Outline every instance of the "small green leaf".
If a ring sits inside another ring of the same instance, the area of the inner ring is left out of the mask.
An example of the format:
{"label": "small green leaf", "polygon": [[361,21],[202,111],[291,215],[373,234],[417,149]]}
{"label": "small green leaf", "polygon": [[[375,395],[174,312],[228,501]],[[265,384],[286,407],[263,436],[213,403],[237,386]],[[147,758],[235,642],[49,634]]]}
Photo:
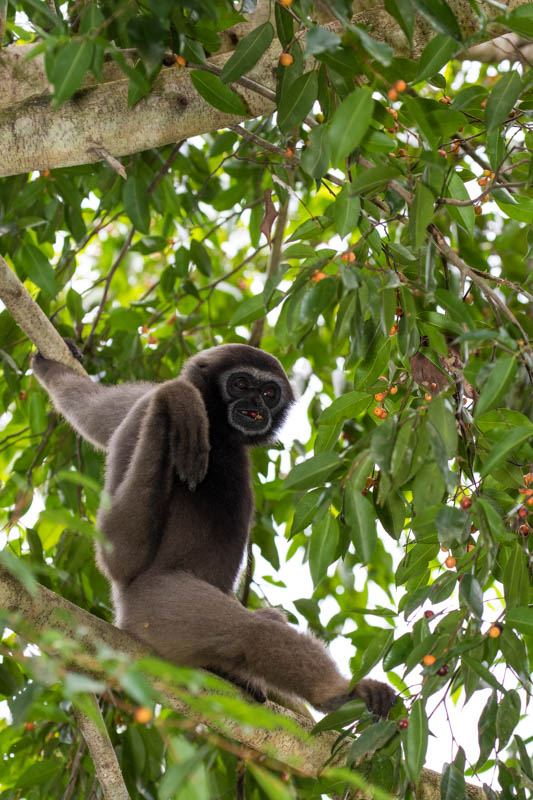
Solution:
{"label": "small green leaf", "polygon": [[511,609],[506,613],[505,622],[520,632],[533,637],[533,607],[520,607]]}
{"label": "small green leaf", "polygon": [[416,192],[410,215],[409,231],[412,244],[416,248],[420,248],[424,242],[426,236],[427,228],[433,217],[434,211],[434,196],[430,189],[422,183],[419,183]]}
{"label": "small green leaf", "polygon": [[47,422],[46,405],[43,397],[39,391],[32,391],[29,398],[28,409],[28,416],[32,433],[37,434],[41,434],[45,431]]}
{"label": "small green leaf", "polygon": [[520,697],[516,691],[511,689],[505,693],[498,707],[496,717],[496,730],[499,742],[499,750],[506,746],[520,719],[520,710],[521,708]]}
{"label": "small green leaf", "polygon": [[302,169],[314,178],[320,178],[327,172],[331,157],[331,150],[327,128],[323,125],[319,125],[312,129],[309,135],[310,144],[305,148],[301,156],[301,163]]}
{"label": "small green leaf", "polygon": [[414,0],[415,7],[419,14],[437,31],[462,42],[462,33],[456,18],[453,13],[448,3],[443,0]]}
{"label": "small green leaf", "polygon": [[479,398],[476,403],[475,411],[474,415],[476,419],[483,414],[493,408],[500,405],[514,380],[517,368],[516,357],[512,357],[499,360],[494,364],[487,380],[484,385]]}
{"label": "small green leaf", "polygon": [[355,229],[360,216],[360,212],[361,202],[359,197],[351,194],[349,185],[345,185],[338,195],[334,205],[334,213],[335,227],[338,234],[342,237],[352,233]]}
{"label": "small green leaf", "polygon": [[326,517],[319,523],[313,526],[311,538],[309,546],[309,566],[314,587],[318,586],[323,579],[327,576],[327,570],[329,566],[335,559],[337,551],[339,536],[339,525],[335,517],[329,512]]}
{"label": "small green leaf", "polygon": [[233,53],[224,66],[220,76],[221,80],[225,83],[231,82],[236,80],[251,70],[270,45],[274,37],[274,30],[271,22],[267,22],[254,29],[238,43]]}
{"label": "small green leaf", "polygon": [[335,161],[346,156],[355,149],[362,140],[369,127],[374,108],[371,89],[365,87],[357,89],[345,98],[334,113],[329,131],[329,135]]}
{"label": "small green leaf", "polygon": [[498,706],[498,699],[496,691],[493,691],[480,716],[478,724],[478,737],[480,753],[477,764],[478,768],[485,762],[493,749],[494,749],[496,736],[496,718]]}
{"label": "small green leaf", "polygon": [[443,769],[440,794],[440,800],[464,800],[466,795],[465,788],[465,779],[463,771],[461,771],[453,764],[446,764]]}
{"label": "small green leaf", "polygon": [[366,754],[373,754],[375,750],[383,746],[393,737],[397,730],[397,726],[395,722],[386,720],[380,720],[363,731],[352,744],[347,757],[347,761],[349,765],[358,763]]}
{"label": "small green leaf", "polygon": [[312,488],[326,481],[339,464],[339,457],[337,453],[325,451],[313,456],[302,463],[295,465],[285,480],[284,485],[284,489],[299,489]]}
{"label": "small green leaf", "polygon": [[338,35],[314,23],[308,30],[306,34],[306,41],[305,58],[325,52],[333,52],[341,45],[341,40]]}
{"label": "small green leaf", "polygon": [[300,76],[288,87],[284,87],[278,106],[278,126],[283,133],[288,133],[294,127],[300,124],[310,111],[317,97],[318,85],[317,73],[313,70]]}
{"label": "small green leaf", "polygon": [[47,52],[46,56],[48,76],[54,87],[54,101],[57,106],[71,98],[79,87],[91,63],[94,51],[94,44],[89,40],[80,40],[72,39],[55,54]]}
{"label": "small green leaf", "polygon": [[289,11],[278,3],[275,3],[275,12],[276,30],[278,38],[283,48],[286,49],[292,41],[294,36],[294,26],[293,19]]}
{"label": "small green leaf", "polygon": [[203,244],[197,240],[193,239],[190,246],[190,253],[192,261],[194,262],[201,273],[207,277],[212,276],[212,270],[211,261],[207,250]]}
{"label": "small green leaf", "polygon": [[476,617],[481,620],[483,613],[483,593],[480,585],[476,578],[471,574],[464,574],[459,587],[459,595],[460,601],[465,603]]}
{"label": "small green leaf", "polygon": [[16,264],[26,276],[37,286],[52,297],[54,297],[57,291],[57,286],[54,271],[46,256],[37,247],[30,243],[23,241],[15,257]]}
{"label": "small green leaf", "polygon": [[480,470],[481,477],[485,477],[499,467],[509,454],[528,441],[533,439],[533,424],[512,428],[504,437],[493,446],[489,453]]}
{"label": "small green leaf", "polygon": [[485,111],[485,121],[489,132],[500,127],[507,118],[510,112],[513,108],[519,96],[521,89],[521,81],[519,73],[515,70],[511,70],[500,78],[494,87],[488,98]]}
{"label": "small green leaf", "polygon": [[229,87],[217,76],[204,70],[193,70],[189,73],[193,84],[198,93],[212,106],[220,110],[225,113],[237,115],[243,117],[247,115],[245,106],[238,94]]}
{"label": "small green leaf", "polygon": [[407,730],[401,732],[403,742],[405,750],[407,772],[411,780],[417,785],[420,779],[422,767],[424,765],[428,741],[428,722],[423,700],[417,700],[413,703],[409,717],[409,724]]}
{"label": "small green leaf", "polygon": [[419,64],[419,70],[414,82],[418,82],[432,77],[438,73],[441,68],[451,60],[460,48],[456,40],[444,34],[438,34],[431,38],[421,54]]}
{"label": "small green leaf", "polygon": [[528,566],[528,561],[525,553],[522,548],[521,544],[517,542],[513,545],[509,554],[507,560],[503,573],[503,581],[506,605],[507,609],[518,607],[525,605],[528,601],[530,585]]}
{"label": "small green leaf", "polygon": [[345,492],[345,514],[350,536],[356,550],[357,555],[364,564],[370,563],[377,541],[377,533],[374,506],[367,497],[363,496],[360,489],[353,487],[350,483]]}
{"label": "small green leaf", "polygon": [[148,233],[150,226],[150,212],[145,182],[136,176],[129,176],[127,180],[123,185],[123,198],[124,208],[126,213],[135,227],[143,233]]}
{"label": "small green leaf", "polygon": [[369,401],[368,395],[362,392],[352,391],[340,396],[334,400],[332,404],[323,411],[318,420],[319,424],[343,421],[357,417],[362,410],[368,405]]}
{"label": "small green leaf", "polygon": [[385,7],[387,11],[397,22],[405,34],[411,44],[414,27],[414,9],[413,0],[385,0]]}
{"label": "small green leaf", "polygon": [[344,726],[352,723],[366,712],[366,704],[361,700],[351,700],[335,711],[328,714],[314,726],[311,732],[313,735],[320,732],[328,730],[341,730]]}
{"label": "small green leaf", "polygon": [[64,763],[59,759],[50,757],[33,764],[20,775],[17,778],[16,782],[17,790],[26,794],[25,790],[34,788],[40,786],[54,777],[59,775],[64,769]]}
{"label": "small green leaf", "polygon": [[436,515],[435,521],[440,545],[444,547],[449,548],[456,544],[465,543],[470,535],[471,522],[469,516],[461,509],[449,506],[443,506]]}

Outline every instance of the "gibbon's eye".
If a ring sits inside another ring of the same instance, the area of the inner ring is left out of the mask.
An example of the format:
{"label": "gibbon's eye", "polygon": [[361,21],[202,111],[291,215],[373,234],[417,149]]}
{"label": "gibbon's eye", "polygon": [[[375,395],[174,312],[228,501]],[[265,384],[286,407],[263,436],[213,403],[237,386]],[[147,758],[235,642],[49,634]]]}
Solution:
{"label": "gibbon's eye", "polygon": [[263,397],[268,405],[272,405],[278,400],[279,394],[279,388],[274,384],[268,384],[262,387],[261,393]]}
{"label": "gibbon's eye", "polygon": [[233,387],[237,389],[242,391],[247,389],[249,388],[249,384],[245,377],[237,377],[233,382]]}

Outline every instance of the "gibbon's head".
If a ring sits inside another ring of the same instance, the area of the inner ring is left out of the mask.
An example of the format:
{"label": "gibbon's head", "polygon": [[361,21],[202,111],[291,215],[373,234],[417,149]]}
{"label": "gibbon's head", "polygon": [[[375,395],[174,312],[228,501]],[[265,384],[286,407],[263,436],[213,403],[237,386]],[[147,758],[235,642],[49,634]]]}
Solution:
{"label": "gibbon's head", "polygon": [[182,375],[196,385],[203,394],[211,425],[221,424],[221,412],[232,433],[237,432],[241,441],[248,444],[261,444],[270,441],[282,425],[294,397],[289,381],[279,361],[271,355],[251,346],[239,344],[225,344],[197,353],[185,365]]}

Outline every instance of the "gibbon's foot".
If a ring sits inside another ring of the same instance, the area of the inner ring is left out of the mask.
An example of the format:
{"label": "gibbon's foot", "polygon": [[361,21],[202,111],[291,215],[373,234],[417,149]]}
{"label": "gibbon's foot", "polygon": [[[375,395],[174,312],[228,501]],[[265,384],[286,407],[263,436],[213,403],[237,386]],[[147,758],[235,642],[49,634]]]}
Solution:
{"label": "gibbon's foot", "polygon": [[393,689],[386,684],[372,679],[363,679],[357,683],[349,693],[331,698],[320,705],[319,710],[329,712],[336,710],[345,703],[353,699],[362,699],[371,712],[380,717],[386,718],[388,715],[392,706],[396,703],[397,697]]}
{"label": "gibbon's foot", "polygon": [[83,357],[82,353],[79,349],[73,339],[68,338],[64,338],[64,342],[68,347],[73,357],[80,362],[83,362]]}
{"label": "gibbon's foot", "polygon": [[247,680],[228,673],[223,670],[210,667],[207,667],[208,671],[226,680],[247,693],[252,699],[258,703],[263,704],[267,702],[267,696],[260,687]]}

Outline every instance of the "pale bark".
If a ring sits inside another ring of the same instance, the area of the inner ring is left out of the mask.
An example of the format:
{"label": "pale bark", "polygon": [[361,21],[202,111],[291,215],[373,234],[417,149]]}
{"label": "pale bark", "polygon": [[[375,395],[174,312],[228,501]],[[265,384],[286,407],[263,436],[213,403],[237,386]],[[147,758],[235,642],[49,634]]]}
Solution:
{"label": "pale bark", "polygon": [[90,715],[85,713],[77,706],[73,705],[73,711],[92,758],[98,780],[105,800],[130,800],[130,796],[126,787],[119,764],[105,725],[98,702],[92,694],[90,700],[92,706]]}
{"label": "pale bark", "polygon": [[[218,129],[242,120],[241,116],[225,114],[212,107],[195,93],[186,68],[164,67],[150,95],[131,108],[127,106],[128,79],[113,62],[106,63],[103,74],[103,84],[96,85],[93,77],[88,74],[81,90],[68,102],[53,111],[42,56],[26,61],[29,46],[10,46],[0,50],[0,177],[33,170],[41,170],[102,161],[102,151],[116,158]],[[417,57],[435,32],[417,15],[412,49],[397,24],[378,0],[354,3],[355,21],[367,25],[375,38],[387,42],[397,55]],[[274,87],[280,44],[276,41],[248,77],[270,90]],[[254,16],[223,37],[222,51],[227,51],[254,26],[268,18],[270,0],[260,0]],[[248,118],[270,113],[275,106],[251,88],[233,84],[233,88],[240,94],[248,109]],[[450,0],[449,4],[455,13],[465,36],[472,36],[480,26],[469,0]],[[480,0],[479,7],[489,20],[500,14],[502,10],[491,3]],[[221,67],[229,57],[229,51],[210,58],[210,64]],[[489,27],[489,36],[498,36],[504,29],[495,24]],[[506,6],[510,9],[524,4],[527,0],[508,0]],[[318,17],[321,22],[331,22],[327,7]]]}

